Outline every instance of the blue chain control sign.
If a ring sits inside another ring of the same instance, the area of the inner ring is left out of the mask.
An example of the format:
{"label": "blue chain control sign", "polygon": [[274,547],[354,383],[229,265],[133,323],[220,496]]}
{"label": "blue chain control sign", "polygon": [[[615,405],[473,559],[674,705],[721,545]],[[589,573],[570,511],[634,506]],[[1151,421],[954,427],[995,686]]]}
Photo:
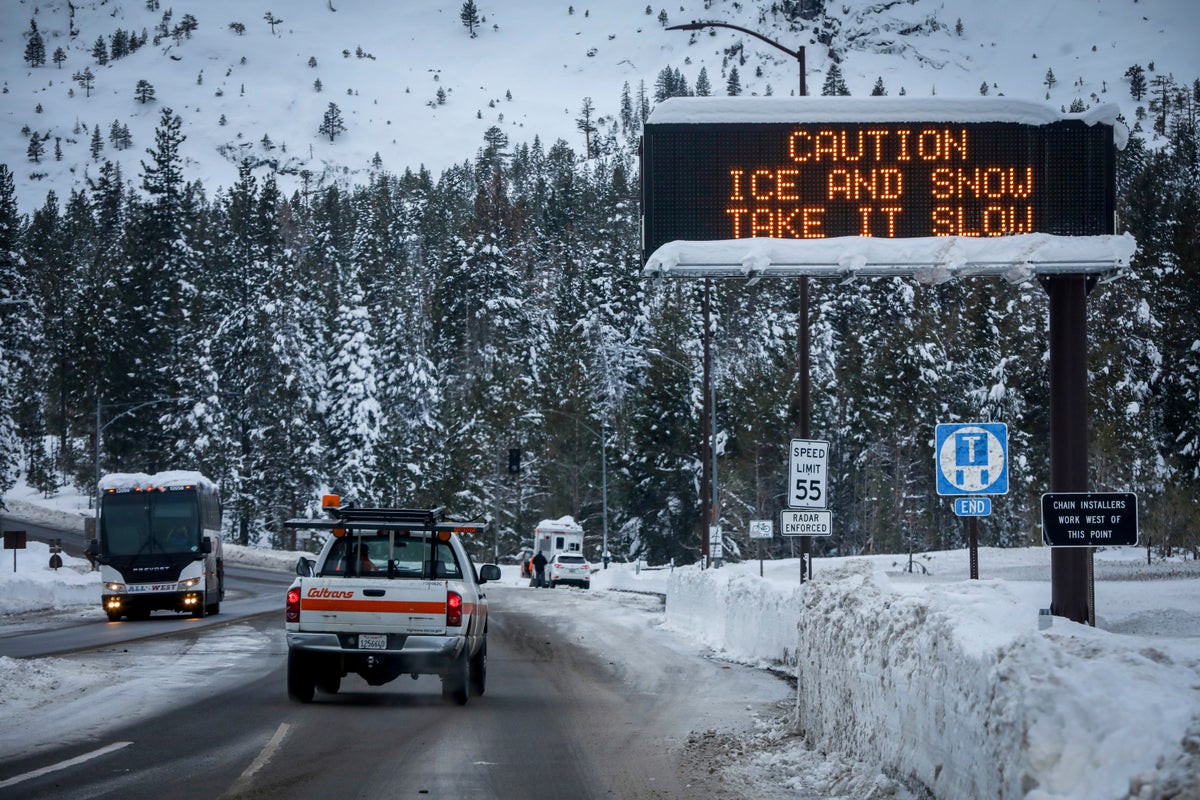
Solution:
{"label": "blue chain control sign", "polygon": [[937,474],[937,494],[942,495],[992,495],[1008,493],[1008,459],[1007,426],[1003,423],[955,423],[936,425],[935,462]]}

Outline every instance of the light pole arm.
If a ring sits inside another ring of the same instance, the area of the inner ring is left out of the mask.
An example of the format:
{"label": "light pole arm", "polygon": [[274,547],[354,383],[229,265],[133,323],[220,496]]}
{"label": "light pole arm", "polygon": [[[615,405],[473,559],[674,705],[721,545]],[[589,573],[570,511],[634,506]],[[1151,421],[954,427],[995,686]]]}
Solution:
{"label": "light pole arm", "polygon": [[807,96],[806,81],[805,47],[793,50],[767,37],[752,30],[736,25],[719,21],[694,21],[690,23],[671,26],[665,30],[683,30],[692,31],[706,28],[719,27],[735,30],[753,37],[785,53],[798,61],[800,81],[800,96]]}

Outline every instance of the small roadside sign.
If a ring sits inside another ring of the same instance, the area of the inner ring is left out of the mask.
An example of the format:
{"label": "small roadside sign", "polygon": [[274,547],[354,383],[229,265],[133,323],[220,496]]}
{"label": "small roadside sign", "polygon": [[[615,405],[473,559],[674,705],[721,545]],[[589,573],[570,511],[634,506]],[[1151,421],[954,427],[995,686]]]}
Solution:
{"label": "small roadside sign", "polygon": [[794,439],[791,442],[787,491],[789,508],[824,509],[828,507],[827,493],[829,441],[820,440]]}
{"label": "small roadside sign", "polygon": [[1049,547],[1135,546],[1138,538],[1137,499],[1134,493],[1111,493],[1088,492],[1084,493],[1043,493],[1041,504],[1043,541]]}
{"label": "small roadside sign", "polygon": [[954,497],[954,512],[957,516],[966,517],[988,516],[991,512],[991,499],[988,497]]}
{"label": "small roadside sign", "polygon": [[8,530],[3,532],[3,549],[13,549],[13,568],[14,574],[17,570],[17,555],[16,550],[21,549],[26,549],[27,534],[25,530]]}
{"label": "small roadside sign", "polygon": [[751,520],[749,523],[749,537],[752,539],[769,539],[773,538],[773,521],[769,520]]}
{"label": "small roadside sign", "polygon": [[780,513],[780,528],[782,536],[830,536],[832,532],[832,512],[821,510],[805,510],[801,511],[785,510]]}
{"label": "small roadside sign", "polygon": [[937,425],[935,436],[935,464],[937,468],[937,494],[942,495],[991,495],[1008,493],[1008,479],[1007,426],[1003,423],[955,423]]}

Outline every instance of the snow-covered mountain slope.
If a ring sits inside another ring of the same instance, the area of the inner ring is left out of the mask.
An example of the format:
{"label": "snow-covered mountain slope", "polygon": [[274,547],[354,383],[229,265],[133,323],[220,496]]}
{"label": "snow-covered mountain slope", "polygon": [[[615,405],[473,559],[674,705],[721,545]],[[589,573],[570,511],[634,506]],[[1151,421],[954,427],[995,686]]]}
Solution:
{"label": "snow-covered mountain slope", "polygon": [[[1123,74],[1135,62],[1187,85],[1200,74],[1200,7],[1192,0],[850,0],[802,3],[722,0],[675,0],[667,6],[642,0],[480,0],[474,38],[463,24],[460,0],[309,0],[275,4],[254,0],[6,0],[0,4],[0,161],[14,171],[23,212],[41,205],[52,188],[61,200],[110,158],[135,185],[163,108],[169,108],[184,121],[187,179],[201,179],[209,192],[231,185],[243,157],[281,171],[284,189],[299,187],[305,170],[312,180],[366,180],[373,164],[393,172],[424,166],[435,172],[474,157],[486,129],[496,125],[514,142],[565,139],[582,155],[585,143],[576,123],[586,97],[608,127],[616,119],[625,82],[635,98],[641,81],[652,100],[655,80],[664,66],[678,69],[692,87],[704,67],[715,94],[725,94],[730,69],[737,67],[743,94],[789,94],[798,91],[798,64],[784,52],[734,30],[670,31],[664,27],[703,18],[747,27],[790,48],[805,47],[809,94],[819,94],[829,67],[838,60],[853,95],[868,95],[879,78],[890,95],[977,96],[985,82],[990,93],[1069,106],[1073,100],[1119,102],[1131,120],[1136,107]],[[109,51],[117,31],[148,39],[138,50],[101,65],[93,54],[99,39]],[[331,103],[336,104],[346,129],[332,140],[318,131]],[[32,68],[24,58],[35,24],[44,46],[45,64]],[[790,19],[782,9],[801,5],[824,9],[811,20]],[[36,163],[29,154],[29,140],[37,132],[46,144]],[[119,150],[109,135],[127,127],[129,146]],[[138,100],[139,80],[151,84],[153,99]],[[73,76],[93,74],[90,90]],[[195,19],[194,31],[184,33],[186,14]],[[92,154],[96,125],[102,150]]]}

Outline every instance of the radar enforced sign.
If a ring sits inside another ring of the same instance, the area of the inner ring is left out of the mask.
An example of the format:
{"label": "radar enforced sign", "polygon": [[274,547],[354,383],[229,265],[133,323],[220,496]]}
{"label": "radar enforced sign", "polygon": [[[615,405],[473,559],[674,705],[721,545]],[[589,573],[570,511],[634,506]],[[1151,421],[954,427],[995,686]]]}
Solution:
{"label": "radar enforced sign", "polygon": [[828,511],[814,510],[810,511],[790,510],[785,510],[780,513],[782,536],[830,536],[832,532],[832,513]]}

